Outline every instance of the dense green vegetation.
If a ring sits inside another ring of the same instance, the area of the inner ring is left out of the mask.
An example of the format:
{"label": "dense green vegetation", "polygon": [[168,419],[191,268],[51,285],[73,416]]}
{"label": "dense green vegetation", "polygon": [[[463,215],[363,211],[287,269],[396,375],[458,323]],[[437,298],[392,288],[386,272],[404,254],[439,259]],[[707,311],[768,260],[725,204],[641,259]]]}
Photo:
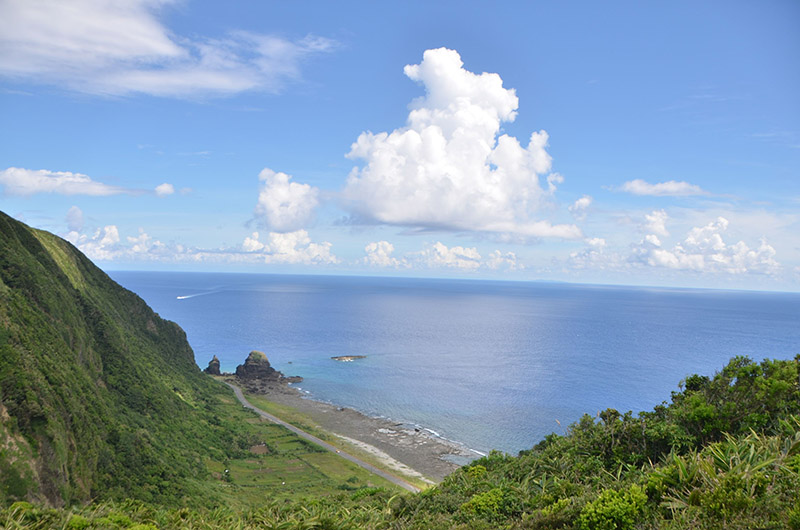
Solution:
{"label": "dense green vegetation", "polygon": [[712,378],[693,375],[684,381],[684,390],[673,393],[671,402],[635,417],[608,409],[595,418],[586,416],[571,426],[566,436],[551,435],[530,450],[515,457],[494,452],[451,475],[439,485],[417,495],[399,494],[380,488],[363,488],[350,492],[339,491],[282,501],[272,498],[246,506],[209,509],[166,508],[140,502],[104,503],[67,509],[46,509],[19,502],[0,512],[0,528],[72,528],[345,529],[367,528],[464,529],[523,528],[592,530],[631,529],[800,529],[800,357],[793,360],[755,362],[737,357]]}
{"label": "dense green vegetation", "polygon": [[800,528],[800,387],[798,383],[800,360],[755,362],[737,357],[712,378],[697,375],[686,378],[683,391],[673,393],[671,402],[636,417],[608,409],[595,418],[585,416],[571,427],[567,436],[550,435],[535,447],[515,457],[493,454],[448,477],[440,486],[409,500],[401,513],[416,528],[450,528],[457,522],[465,528],[493,528],[510,524],[523,528],[613,529],[618,528]]}
{"label": "dense green vegetation", "polygon": [[212,506],[247,502],[265,495],[277,498],[385,483],[332,455],[326,455],[283,429],[260,420],[237,404],[230,390],[200,372],[183,332],[177,325],[159,318],[139,297],[119,286],[67,242],[43,231],[34,230],[0,213],[0,506],[21,500],[56,506],[79,503],[94,499],[133,499],[164,506]]}
{"label": "dense green vegetation", "polygon": [[689,375],[668,402],[638,415],[607,409],[596,417],[584,416],[564,436],[552,435],[517,456],[493,453],[455,472],[437,486],[417,495],[400,494],[374,479],[240,408],[229,391],[199,372],[181,329],[153,314],[139,298],[115,284],[69,244],[49,234],[31,229],[0,214],[0,507],[0,528],[240,528],[326,529],[363,528],[465,529],[524,528],[591,530],[622,529],[800,529],[800,359],[755,361],[737,356],[715,376]]}

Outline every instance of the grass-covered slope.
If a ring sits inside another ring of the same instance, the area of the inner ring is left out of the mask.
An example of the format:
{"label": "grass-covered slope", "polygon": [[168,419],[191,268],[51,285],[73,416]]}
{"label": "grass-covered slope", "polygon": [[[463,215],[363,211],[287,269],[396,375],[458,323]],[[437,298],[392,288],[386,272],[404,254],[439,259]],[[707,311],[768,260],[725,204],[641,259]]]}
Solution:
{"label": "grass-covered slope", "polygon": [[225,460],[238,445],[247,446],[236,426],[225,423],[215,408],[221,389],[198,370],[183,331],[174,323],[159,318],[139,297],[116,284],[69,243],[49,233],[30,228],[0,212],[0,505],[15,499],[29,499],[56,505],[97,498],[134,498],[173,505],[201,491],[197,486],[208,474],[204,459]]}

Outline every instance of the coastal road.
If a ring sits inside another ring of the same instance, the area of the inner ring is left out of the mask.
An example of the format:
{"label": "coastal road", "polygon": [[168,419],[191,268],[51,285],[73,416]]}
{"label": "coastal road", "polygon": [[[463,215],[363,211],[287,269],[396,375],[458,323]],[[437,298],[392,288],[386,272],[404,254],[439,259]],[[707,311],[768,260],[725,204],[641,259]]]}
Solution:
{"label": "coastal road", "polygon": [[385,479],[396,485],[414,493],[420,492],[420,489],[400,478],[376,467],[354,456],[349,454],[322,440],[282,420],[277,417],[258,408],[253,405],[245,398],[241,389],[232,383],[225,382],[226,385],[232,388],[237,398],[245,408],[252,410],[262,417],[272,422],[280,425],[288,429],[302,438],[311,442],[359,466],[364,469]]}

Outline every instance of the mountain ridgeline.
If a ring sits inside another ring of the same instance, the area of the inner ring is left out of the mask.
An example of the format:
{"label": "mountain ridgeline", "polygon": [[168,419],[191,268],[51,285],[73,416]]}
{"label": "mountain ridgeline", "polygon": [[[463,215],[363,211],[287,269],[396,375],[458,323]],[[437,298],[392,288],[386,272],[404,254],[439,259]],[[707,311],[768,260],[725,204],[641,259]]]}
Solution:
{"label": "mountain ridgeline", "polygon": [[70,504],[95,498],[131,498],[174,505],[198,492],[195,484],[207,474],[204,458],[222,457],[237,446],[236,431],[223,424],[211,405],[221,391],[211,379],[201,374],[181,327],[158,316],[136,295],[118,285],[69,243],[45,231],[32,229],[0,212],[0,504],[22,498],[52,505]]}

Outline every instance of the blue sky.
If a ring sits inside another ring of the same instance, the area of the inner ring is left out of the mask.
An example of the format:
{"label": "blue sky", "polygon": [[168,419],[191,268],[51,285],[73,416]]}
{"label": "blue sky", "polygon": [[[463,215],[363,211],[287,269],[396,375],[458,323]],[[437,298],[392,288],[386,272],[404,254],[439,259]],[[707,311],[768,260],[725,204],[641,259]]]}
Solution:
{"label": "blue sky", "polygon": [[322,2],[102,0],[0,0],[0,210],[69,239],[103,268],[431,276],[800,291],[800,3],[793,0],[754,2]]}

